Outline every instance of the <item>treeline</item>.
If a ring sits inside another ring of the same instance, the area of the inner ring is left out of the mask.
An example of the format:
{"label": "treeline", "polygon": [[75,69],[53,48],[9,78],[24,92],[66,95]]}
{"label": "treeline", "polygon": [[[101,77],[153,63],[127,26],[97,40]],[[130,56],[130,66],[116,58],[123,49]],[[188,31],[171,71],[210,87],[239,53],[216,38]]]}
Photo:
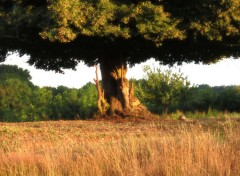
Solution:
{"label": "treeline", "polygon": [[[62,86],[56,88],[48,87],[43,87],[41,88],[32,84],[29,72],[16,66],[0,65],[0,121],[10,121],[14,122],[25,121],[50,120],[69,119],[87,119],[92,118],[97,111],[97,91],[95,85],[92,83],[88,83],[80,89],[72,89]],[[138,80],[133,80],[135,87],[135,95],[142,103],[146,105],[149,110],[157,114],[160,114],[174,112],[178,110],[185,112],[206,112],[210,109],[221,111],[236,112],[240,112],[240,86],[229,86],[211,87],[207,85],[191,86],[188,80],[180,73],[174,73],[169,70],[163,71],[160,69],[151,69],[149,66],[144,68],[145,75],[144,79]]]}
{"label": "treeline", "polygon": [[[159,114],[175,112],[179,110],[183,112],[206,112],[206,113],[210,110],[214,110],[224,112],[240,112],[240,86],[221,86],[211,87],[208,85],[197,85],[199,86],[190,87],[186,89],[185,89],[183,93],[176,97],[173,97],[177,100],[174,103],[167,105],[168,111],[163,110],[166,106],[158,104],[155,103],[154,99],[148,101],[144,101],[145,99],[140,96],[139,96],[142,102],[147,106],[150,111]],[[136,82],[140,82],[144,80],[139,80]]]}
{"label": "treeline", "polygon": [[184,111],[190,111],[194,112],[195,111],[206,112],[210,109],[218,110],[219,111],[236,112],[240,112],[240,86],[223,86],[211,87],[207,85],[198,85],[200,86],[189,88],[187,96],[183,97],[179,103],[179,109],[183,110]]}
{"label": "treeline", "polygon": [[42,87],[42,88],[35,86],[31,83],[31,77],[28,71],[17,67],[18,66],[0,65],[0,121],[11,121],[15,122],[22,121],[53,120],[64,119],[84,119],[93,117],[94,113],[97,109],[96,101],[97,97],[97,92],[94,84],[90,83],[87,84],[80,89],[72,89],[62,86],[56,88],[48,87]]}
{"label": "treeline", "polygon": [[190,82],[185,78],[181,72],[174,73],[170,70],[166,70],[164,71],[159,68],[151,68],[147,65],[144,69],[145,75],[144,79],[138,80],[134,80],[135,84],[135,93],[138,98],[147,106],[149,110],[157,114],[161,114],[165,113],[174,112],[178,110],[185,112],[207,112],[210,110],[224,111],[231,112],[240,112],[240,86],[225,86],[211,87],[207,85],[190,86]]}

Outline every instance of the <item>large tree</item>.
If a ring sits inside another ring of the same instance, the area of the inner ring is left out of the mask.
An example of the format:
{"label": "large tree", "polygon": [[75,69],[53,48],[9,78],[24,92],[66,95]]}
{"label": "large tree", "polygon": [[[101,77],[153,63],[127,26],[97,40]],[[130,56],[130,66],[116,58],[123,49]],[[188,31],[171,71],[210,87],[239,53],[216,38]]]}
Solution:
{"label": "large tree", "polygon": [[216,61],[224,57],[238,57],[240,46],[240,0],[120,0],[4,0],[0,0],[0,60],[4,60],[9,52],[13,52],[17,51],[20,55],[27,54],[30,56],[29,64],[33,64],[38,68],[60,71],[64,68],[75,68],[79,61],[83,61],[89,66],[100,64],[104,94],[107,101],[110,105],[111,113],[122,112],[128,112],[135,109],[137,100],[132,96],[128,80],[126,79],[127,63],[131,66],[153,57],[162,64],[170,64],[195,61],[207,63]]}

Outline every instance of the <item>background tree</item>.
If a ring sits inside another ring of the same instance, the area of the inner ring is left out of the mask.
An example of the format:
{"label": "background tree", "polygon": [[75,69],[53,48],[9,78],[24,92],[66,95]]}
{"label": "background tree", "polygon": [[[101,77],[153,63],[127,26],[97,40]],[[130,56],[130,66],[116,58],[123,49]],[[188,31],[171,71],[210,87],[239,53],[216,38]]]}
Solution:
{"label": "background tree", "polygon": [[181,106],[183,110],[188,111],[194,111],[207,112],[209,109],[214,108],[215,108],[217,104],[219,104],[216,100],[217,94],[215,90],[211,87],[208,85],[202,84],[204,85],[192,86],[188,92],[188,97],[187,97],[181,101],[184,102]]}
{"label": "background tree", "polygon": [[4,91],[0,93],[0,119],[4,121],[27,121],[31,120],[32,115],[32,110],[33,106],[31,100],[32,90],[30,86],[24,82],[19,81],[21,80],[15,79],[9,79],[4,82],[4,83],[0,84],[1,89]]}
{"label": "background tree", "polygon": [[28,70],[17,67],[19,66],[13,65],[0,65],[0,82],[3,82],[7,80],[8,79],[17,79],[23,82],[25,82],[31,86],[31,87],[35,87],[34,86],[31,81],[32,78]]}
{"label": "background tree", "polygon": [[97,92],[94,84],[92,83],[88,83],[79,89],[72,89],[62,86],[57,87],[57,89],[53,90],[53,98],[51,104],[52,114],[50,115],[50,119],[83,119],[92,118],[97,109]]}
{"label": "background tree", "polygon": [[31,101],[32,91],[34,88],[34,86],[31,81],[31,77],[28,70],[25,70],[16,66],[6,65],[0,65],[0,120],[5,121],[25,121],[30,120],[33,115],[32,113],[33,105]]}
{"label": "background tree", "polygon": [[43,69],[61,71],[62,68],[75,68],[80,59],[90,66],[99,63],[101,69],[103,88],[105,93],[105,97],[109,104],[111,113],[123,112],[128,113],[132,110],[137,109],[134,102],[135,98],[129,95],[130,89],[128,80],[126,78],[127,68],[127,64],[133,65],[145,61],[150,58],[154,58],[162,64],[170,64],[195,61],[207,63],[216,61],[224,57],[238,57],[240,46],[240,5],[239,0],[218,1],[214,0],[207,0],[197,1],[187,0],[183,1],[169,0],[158,1],[154,0],[139,1],[101,0],[44,0],[40,1],[22,0],[2,0],[0,4],[0,60],[4,60],[9,52],[16,51],[21,55],[28,54],[30,57],[29,63]]}
{"label": "background tree", "polygon": [[98,108],[97,105],[97,97],[98,97],[96,88],[94,84],[89,82],[90,83],[88,83],[80,89],[79,90],[79,98],[78,100],[80,111],[79,113],[80,117],[85,119],[88,118],[92,118],[94,114],[95,113],[96,113]]}
{"label": "background tree", "polygon": [[136,95],[138,97],[144,102],[145,102],[147,106],[151,110],[156,113],[164,113],[164,114],[168,113],[169,108],[173,109],[183,102],[180,102],[182,96],[184,96],[190,85],[190,82],[186,79],[188,78],[184,77],[182,73],[178,72],[179,73],[174,73],[169,69],[164,71],[160,68],[152,68],[152,70],[149,66],[145,66],[144,68],[145,76],[144,80],[142,80],[137,84]]}
{"label": "background tree", "polygon": [[45,120],[50,119],[50,115],[52,114],[52,102],[53,96],[52,89],[48,87],[39,88],[39,87],[33,91],[32,102],[34,106],[33,113],[33,120]]}
{"label": "background tree", "polygon": [[76,89],[69,89],[65,91],[64,91],[62,95],[62,104],[63,102],[62,113],[63,113],[62,116],[63,116],[62,119],[73,119],[78,115],[80,114],[80,106],[78,102],[80,97],[78,95],[78,90]]}
{"label": "background tree", "polygon": [[[220,91],[219,92],[218,90],[218,95],[216,99],[216,103],[215,104],[217,105],[216,109],[219,109],[225,111],[236,112],[240,112],[240,86],[229,86],[225,87],[222,87]],[[215,90],[216,92],[216,87]],[[217,89],[219,90],[219,88]]]}

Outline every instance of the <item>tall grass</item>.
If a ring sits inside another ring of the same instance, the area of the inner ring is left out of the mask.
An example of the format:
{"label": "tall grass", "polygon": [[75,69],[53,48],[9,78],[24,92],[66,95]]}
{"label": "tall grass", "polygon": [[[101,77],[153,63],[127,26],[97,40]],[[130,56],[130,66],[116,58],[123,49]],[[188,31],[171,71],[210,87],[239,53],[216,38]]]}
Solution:
{"label": "tall grass", "polygon": [[65,122],[67,121],[54,122],[7,124],[0,124],[0,176],[25,175],[49,175],[53,176],[70,175],[105,176],[103,175],[152,176],[170,176],[174,175],[185,176],[209,176],[230,176],[240,175],[240,133],[239,122],[230,120],[222,121],[216,121],[214,125],[203,122],[190,123],[180,122],[173,120],[163,120],[165,121],[147,122],[127,122],[123,123],[101,122],[87,121]]}

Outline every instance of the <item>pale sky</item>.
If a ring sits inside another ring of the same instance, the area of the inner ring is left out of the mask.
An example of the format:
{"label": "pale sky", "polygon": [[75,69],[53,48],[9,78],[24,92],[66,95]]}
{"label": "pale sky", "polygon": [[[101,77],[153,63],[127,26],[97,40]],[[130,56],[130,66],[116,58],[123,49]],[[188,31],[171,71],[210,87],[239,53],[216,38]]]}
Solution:
{"label": "pale sky", "polygon": [[[33,84],[41,87],[46,86],[56,87],[62,85],[71,88],[80,88],[88,82],[92,82],[95,77],[95,67],[87,67],[84,63],[80,63],[76,68],[76,71],[70,70],[64,70],[65,74],[56,73],[53,71],[46,71],[37,69],[33,66],[29,66],[26,62],[28,59],[27,55],[20,58],[17,54],[14,54],[9,56],[3,64],[17,65],[22,68],[29,70],[31,76]],[[180,69],[182,73],[186,76],[191,83],[193,85],[207,84],[211,86],[232,85],[240,85],[240,59],[225,59],[217,63],[209,65],[195,64],[185,64],[171,68],[173,71],[177,71]],[[144,65],[148,65],[156,67],[160,66],[158,62],[155,62],[152,58],[150,60],[144,63],[135,65],[133,68],[129,68],[127,76],[129,78],[134,78],[138,79],[142,78],[144,74],[142,69]],[[166,66],[162,69],[167,69],[168,67]]]}

